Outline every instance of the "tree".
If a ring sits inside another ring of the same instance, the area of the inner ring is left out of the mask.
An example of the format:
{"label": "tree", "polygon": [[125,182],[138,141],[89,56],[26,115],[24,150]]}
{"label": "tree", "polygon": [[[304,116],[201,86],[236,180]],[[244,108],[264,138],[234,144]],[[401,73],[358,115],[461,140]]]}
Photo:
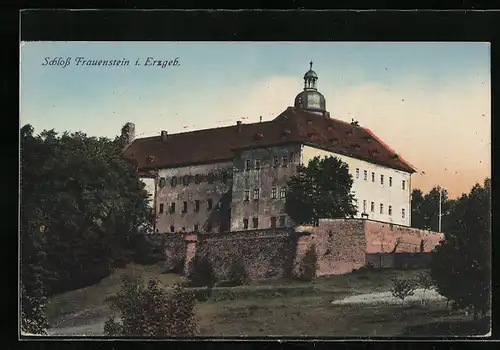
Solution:
{"label": "tree", "polygon": [[127,336],[149,336],[154,337],[193,336],[196,330],[195,313],[196,302],[193,294],[176,284],[170,294],[160,285],[158,281],[153,279],[149,280],[146,288],[140,276],[125,276],[122,281],[121,290],[109,300],[111,308],[121,313],[121,321],[116,321],[113,315],[106,320],[104,327],[104,333],[108,336],[116,337]]}
{"label": "tree", "polygon": [[464,194],[457,200],[450,215],[452,219],[449,230],[445,234],[445,239],[433,250],[431,265],[431,275],[436,284],[438,292],[452,302],[452,307],[456,309],[472,307],[475,320],[479,315],[483,317],[490,307],[491,299],[491,265],[490,261],[491,253],[491,181],[488,177],[484,183],[484,187],[477,184],[473,187],[468,195]]}
{"label": "tree", "polygon": [[[131,248],[130,235],[146,224],[147,212],[147,193],[133,165],[122,158],[123,142],[120,137],[113,139],[90,137],[78,132],[71,134],[66,132],[59,136],[54,130],[43,131],[35,137],[33,128],[29,125],[24,125],[21,130],[21,244],[29,245],[34,236],[34,232],[41,232],[43,243],[37,249],[44,254],[44,261],[39,274],[46,294],[50,295],[94,284],[111,273],[112,269],[127,260],[127,251]],[[22,265],[36,265],[29,261],[29,255],[24,253],[21,257]],[[27,285],[26,292],[31,293]]]}
{"label": "tree", "polygon": [[293,221],[299,224],[316,222],[321,218],[338,218],[353,217],[358,210],[354,204],[354,196],[351,192],[353,181],[352,177],[349,173],[347,164],[335,157],[329,157],[322,159],[316,157],[310,160],[307,167],[302,166],[298,166],[296,175],[292,176],[288,182],[288,192],[285,207],[286,211]]}
{"label": "tree", "polygon": [[399,278],[393,278],[391,279],[393,283],[393,284],[390,290],[393,296],[399,299],[401,299],[402,304],[401,304],[404,311],[404,300],[408,297],[414,295],[415,287],[416,287],[413,281]]}
{"label": "tree", "polygon": [[[435,231],[439,231],[439,200],[440,196],[438,187],[434,187],[425,196],[422,191],[418,189],[414,189],[412,192],[411,203],[412,212],[411,221],[411,226],[416,228]],[[441,231],[444,232],[448,229],[450,220],[448,215],[455,201],[448,199],[448,194],[446,189],[442,189],[441,198],[441,212],[442,214]]]}
{"label": "tree", "polygon": [[425,304],[425,292],[433,287],[434,283],[429,273],[427,272],[422,272],[417,276],[415,280],[415,284],[423,290],[423,293],[421,301],[422,306],[426,305]]}

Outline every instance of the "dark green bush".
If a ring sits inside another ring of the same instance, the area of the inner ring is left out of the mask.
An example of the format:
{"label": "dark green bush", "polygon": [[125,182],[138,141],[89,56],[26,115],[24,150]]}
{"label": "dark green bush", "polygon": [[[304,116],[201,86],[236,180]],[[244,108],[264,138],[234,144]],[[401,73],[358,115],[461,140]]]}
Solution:
{"label": "dark green bush", "polygon": [[316,251],[314,243],[308,250],[302,259],[298,279],[306,281],[312,281],[316,277],[317,263],[317,256]]}
{"label": "dark green bush", "polygon": [[216,278],[212,263],[206,256],[201,257],[196,255],[190,263],[188,271],[189,286],[194,287],[208,287],[209,293],[215,284]]}
{"label": "dark green bush", "polygon": [[248,274],[242,261],[240,260],[235,260],[233,264],[230,267],[228,275],[229,279],[228,283],[233,285],[227,285],[230,286],[237,286],[245,284],[248,280]]}

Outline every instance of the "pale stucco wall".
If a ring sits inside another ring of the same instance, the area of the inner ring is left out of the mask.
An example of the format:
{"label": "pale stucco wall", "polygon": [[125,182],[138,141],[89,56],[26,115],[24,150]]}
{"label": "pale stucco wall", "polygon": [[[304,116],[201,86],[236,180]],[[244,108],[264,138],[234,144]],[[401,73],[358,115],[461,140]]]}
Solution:
{"label": "pale stucco wall", "polygon": [[[400,171],[328,151],[304,145],[301,150],[301,160],[303,164],[307,166],[309,160],[317,156],[322,158],[332,156],[336,157],[348,164],[350,173],[353,178],[353,183],[352,190],[357,201],[358,211],[357,217],[361,218],[363,211],[363,201],[366,201],[366,211],[369,219],[402,225],[410,226],[411,220],[411,193],[410,174]],[[383,204],[383,214],[380,214],[380,204]],[[371,211],[371,202],[374,202],[374,212]],[[364,171],[367,171],[367,179],[364,181]],[[375,175],[375,181],[372,183],[372,171]],[[381,175],[384,175],[384,184],[381,184]],[[402,181],[405,181],[405,190],[402,189]],[[392,209],[392,215],[389,215],[389,205]],[[392,178],[392,186],[389,185],[389,178]],[[402,208],[405,212],[405,218],[402,217]],[[357,178],[356,169],[359,169],[359,176]]]}

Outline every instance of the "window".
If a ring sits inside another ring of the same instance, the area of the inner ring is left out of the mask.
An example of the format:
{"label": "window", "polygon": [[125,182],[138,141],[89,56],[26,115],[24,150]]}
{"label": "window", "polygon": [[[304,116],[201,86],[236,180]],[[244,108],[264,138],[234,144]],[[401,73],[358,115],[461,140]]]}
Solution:
{"label": "window", "polygon": [[285,222],[286,216],[280,216],[279,219],[279,224],[281,227],[285,226]]}
{"label": "window", "polygon": [[201,183],[201,175],[197,174],[194,179],[195,184],[197,184]]}
{"label": "window", "polygon": [[175,228],[174,225],[171,225],[170,228],[170,232],[173,233],[175,232]]}
{"label": "window", "polygon": [[406,184],[405,180],[402,180],[402,190],[405,190]]}
{"label": "window", "polygon": [[244,193],[244,201],[249,201],[249,190],[245,190]]}
{"label": "window", "polygon": [[383,214],[383,204],[380,204],[380,214]]}
{"label": "window", "polygon": [[280,198],[282,199],[286,197],[286,187],[282,187],[280,190]]}
{"label": "window", "polygon": [[271,228],[275,228],[276,226],[276,217],[271,217],[270,220],[270,226]]}
{"label": "window", "polygon": [[260,162],[260,159],[255,159],[255,168],[256,170],[260,170],[260,164],[261,166]]}
{"label": "window", "polygon": [[384,183],[384,175],[381,175],[380,180],[382,186]]}
{"label": "window", "polygon": [[252,219],[253,223],[253,228],[258,228],[258,218],[256,217]]}
{"label": "window", "polygon": [[367,201],[365,200],[363,200],[363,212],[366,213],[367,205]]}
{"label": "window", "polygon": [[392,187],[392,177],[389,177],[389,186]]}
{"label": "window", "polygon": [[374,202],[371,202],[371,212],[374,212],[375,204]]}
{"label": "window", "polygon": [[364,170],[364,181],[367,181],[367,170]]}
{"label": "window", "polygon": [[171,203],[170,209],[170,213],[175,213],[175,202],[173,203]]}
{"label": "window", "polygon": [[195,200],[195,207],[194,211],[197,212],[199,211],[200,206],[200,202],[199,200]]}
{"label": "window", "polygon": [[223,171],[222,174],[222,181],[224,184],[227,183],[228,178],[228,174],[227,171]]}
{"label": "window", "polygon": [[206,228],[207,232],[211,232],[212,230],[212,223],[213,222],[209,221],[208,220]]}
{"label": "window", "polygon": [[277,188],[272,188],[271,193],[271,197],[272,199],[276,199],[277,197]]}
{"label": "window", "polygon": [[246,161],[245,169],[247,170],[250,170],[251,168],[251,161],[249,159],[247,160]]}
{"label": "window", "polygon": [[213,203],[212,199],[207,199],[207,210],[211,210],[213,205]]}
{"label": "window", "polygon": [[356,168],[356,177],[358,180],[359,176],[359,168]]}
{"label": "window", "polygon": [[181,212],[186,213],[187,211],[187,201],[184,201],[183,204],[183,211]]}
{"label": "window", "polygon": [[199,230],[199,226],[200,225],[196,224],[194,226],[194,231],[198,231]]}
{"label": "window", "polygon": [[274,156],[273,159],[273,167],[278,167],[279,165],[279,160],[278,156]]}
{"label": "window", "polygon": [[287,167],[288,163],[288,159],[287,156],[283,156],[282,159],[282,165],[283,167]]}
{"label": "window", "polygon": [[258,200],[259,198],[259,189],[254,189],[253,192],[253,200]]}
{"label": "window", "polygon": [[177,185],[177,177],[173,176],[175,177],[172,177],[171,182],[171,186],[174,187]]}
{"label": "window", "polygon": [[405,218],[405,209],[402,209],[402,218]]}
{"label": "window", "polygon": [[215,177],[213,173],[209,173],[207,176],[207,181],[209,184],[213,184],[214,180]]}
{"label": "window", "polygon": [[373,171],[371,174],[372,182],[375,182],[375,174]]}
{"label": "window", "polygon": [[388,212],[389,216],[392,216],[392,206],[389,206],[388,208]]}
{"label": "window", "polygon": [[190,177],[188,176],[184,176],[183,179],[183,184],[184,186],[188,186],[190,181]]}
{"label": "window", "polygon": [[164,204],[160,204],[159,207],[159,213],[163,213],[164,211]]}
{"label": "window", "polygon": [[248,229],[249,220],[246,218],[244,219],[243,220],[243,225],[244,229]]}

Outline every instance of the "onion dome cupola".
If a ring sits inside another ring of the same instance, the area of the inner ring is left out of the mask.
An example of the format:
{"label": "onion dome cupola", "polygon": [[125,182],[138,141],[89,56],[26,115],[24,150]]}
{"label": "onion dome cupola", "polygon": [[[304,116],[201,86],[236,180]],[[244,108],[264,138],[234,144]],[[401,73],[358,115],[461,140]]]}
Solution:
{"label": "onion dome cupola", "polygon": [[317,84],[318,76],[312,68],[313,63],[311,60],[310,65],[310,70],[304,74],[304,87],[303,91],[296,96],[294,104],[295,108],[303,109],[320,114],[324,115],[326,112],[326,101],[324,97],[317,89]]}

